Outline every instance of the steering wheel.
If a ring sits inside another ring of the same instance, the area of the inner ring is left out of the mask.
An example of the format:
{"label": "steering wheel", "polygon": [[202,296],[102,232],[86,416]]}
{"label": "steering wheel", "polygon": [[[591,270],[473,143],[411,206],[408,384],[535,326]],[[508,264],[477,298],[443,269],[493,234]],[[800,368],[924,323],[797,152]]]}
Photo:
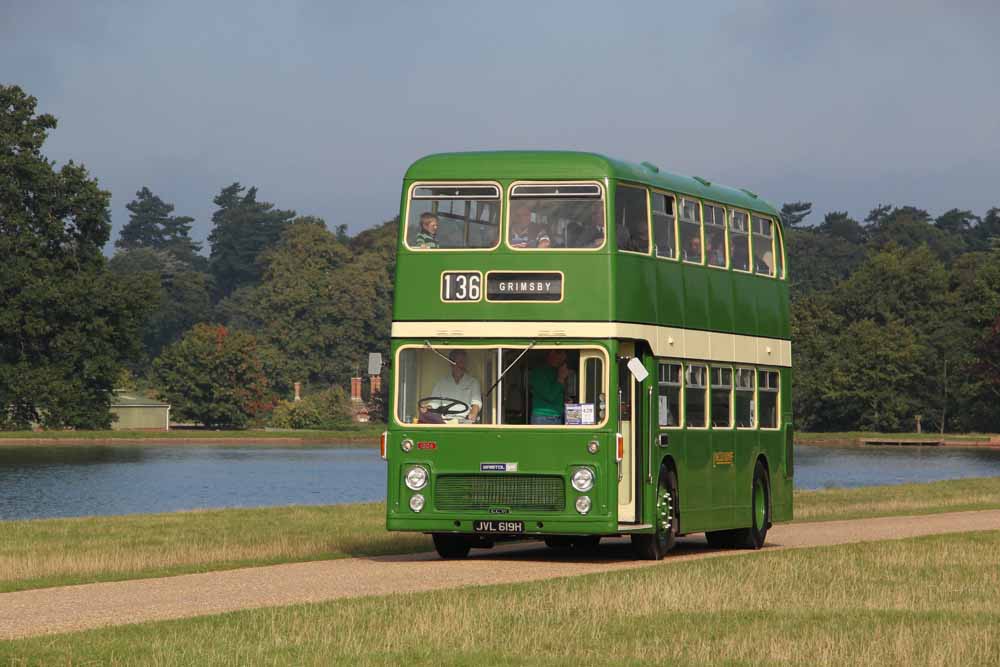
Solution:
{"label": "steering wheel", "polygon": [[[419,399],[418,406],[421,412],[427,412],[434,413],[442,418],[460,415],[466,413],[470,410],[470,406],[466,403],[460,400],[444,397],[430,396]],[[435,408],[430,405],[433,400],[439,403]]]}

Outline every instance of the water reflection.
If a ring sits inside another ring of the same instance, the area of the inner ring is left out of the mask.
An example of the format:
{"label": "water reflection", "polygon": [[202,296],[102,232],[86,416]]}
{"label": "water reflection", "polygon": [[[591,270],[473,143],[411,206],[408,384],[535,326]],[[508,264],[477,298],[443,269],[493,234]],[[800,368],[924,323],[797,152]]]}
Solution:
{"label": "water reflection", "polygon": [[214,507],[245,507],[296,504],[324,504],[373,501],[384,498],[385,468],[376,451],[369,448],[318,447],[230,446],[207,445],[203,446],[130,446],[0,447],[0,519],[7,519],[161,512]]}
{"label": "water reflection", "polygon": [[[0,447],[0,519],[13,519],[178,511],[183,509],[362,502],[382,500],[385,496],[385,466],[375,449],[326,445],[279,447],[262,443],[257,445],[146,446],[48,446]],[[962,450],[923,447],[831,448],[797,446],[795,454],[796,487],[802,489],[861,486],[921,482],[968,477],[1000,476],[1000,450]]]}

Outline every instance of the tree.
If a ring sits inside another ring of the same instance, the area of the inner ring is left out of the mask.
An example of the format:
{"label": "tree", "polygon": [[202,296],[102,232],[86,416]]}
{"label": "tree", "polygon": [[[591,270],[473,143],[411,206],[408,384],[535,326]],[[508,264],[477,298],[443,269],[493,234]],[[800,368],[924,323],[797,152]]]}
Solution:
{"label": "tree", "polygon": [[864,228],[855,220],[850,217],[846,212],[834,211],[829,213],[825,216],[823,221],[816,229],[817,232],[833,237],[842,239],[850,243],[857,245],[863,244],[866,240],[866,233]]}
{"label": "tree", "polygon": [[207,273],[193,269],[189,264],[181,260],[171,251],[141,247],[126,251],[120,251],[109,261],[109,269],[126,281],[141,279],[152,285],[155,291],[150,305],[154,307],[144,327],[142,337],[146,363],[158,356],[165,345],[175,341],[195,324],[209,320],[211,316],[211,276]]}
{"label": "tree", "polygon": [[35,115],[37,100],[16,86],[0,86],[0,256],[4,257],[0,267],[0,427],[23,428],[34,422],[49,427],[106,428],[110,423],[110,399],[123,365],[139,353],[139,333],[147,312],[151,286],[142,280],[127,284],[109,273],[102,250],[110,235],[109,193],[100,189],[84,167],[71,161],[57,169],[41,152],[49,131],[56,127],[56,119],[48,114]]}
{"label": "tree", "polygon": [[254,336],[246,332],[232,331],[221,325],[197,324],[177,342],[167,347],[153,365],[157,385],[163,397],[170,402],[178,419],[197,421],[207,426],[243,428],[272,409],[273,403],[263,365],[258,352],[258,343]]}
{"label": "tree", "polygon": [[170,251],[179,258],[190,261],[200,249],[200,244],[191,240],[189,234],[193,218],[185,216],[173,216],[174,205],[166,203],[150,191],[146,186],[136,192],[136,199],[125,206],[130,212],[130,220],[120,231],[119,239],[115,243],[116,247],[125,250],[141,248]]}
{"label": "tree", "polygon": [[801,223],[812,212],[812,202],[798,202],[784,203],[780,212],[780,216],[782,224],[785,228],[793,227]]}
{"label": "tree", "polygon": [[257,260],[261,253],[276,244],[285,228],[295,216],[295,211],[275,209],[273,203],[257,202],[257,187],[246,189],[237,182],[223,189],[214,201],[219,208],[213,215],[213,229],[209,237],[211,246],[210,265],[218,295],[227,296],[240,287],[257,284],[262,276]]}

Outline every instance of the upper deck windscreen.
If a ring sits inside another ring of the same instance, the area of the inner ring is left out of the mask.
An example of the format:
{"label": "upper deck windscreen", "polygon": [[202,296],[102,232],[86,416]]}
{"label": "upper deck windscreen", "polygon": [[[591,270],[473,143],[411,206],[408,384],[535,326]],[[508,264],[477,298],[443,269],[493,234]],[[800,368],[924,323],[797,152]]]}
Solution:
{"label": "upper deck windscreen", "polygon": [[405,239],[408,247],[417,250],[463,249],[485,249],[497,247],[499,240],[500,203],[500,188],[492,184],[473,184],[469,185],[417,185],[411,190]]}
{"label": "upper deck windscreen", "polygon": [[596,184],[524,184],[512,186],[510,194],[510,217],[508,229],[508,244],[515,249],[587,249],[603,247],[606,238],[604,207],[601,187]]}

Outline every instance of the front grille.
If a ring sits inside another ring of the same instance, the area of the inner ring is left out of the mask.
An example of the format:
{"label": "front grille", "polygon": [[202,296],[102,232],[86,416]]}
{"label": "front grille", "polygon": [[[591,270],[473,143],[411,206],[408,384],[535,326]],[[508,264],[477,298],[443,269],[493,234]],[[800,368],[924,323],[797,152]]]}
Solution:
{"label": "front grille", "polygon": [[565,486],[561,476],[527,475],[441,475],[436,482],[435,502],[437,510],[486,510],[492,507],[502,507],[524,511],[556,512],[565,510]]}

